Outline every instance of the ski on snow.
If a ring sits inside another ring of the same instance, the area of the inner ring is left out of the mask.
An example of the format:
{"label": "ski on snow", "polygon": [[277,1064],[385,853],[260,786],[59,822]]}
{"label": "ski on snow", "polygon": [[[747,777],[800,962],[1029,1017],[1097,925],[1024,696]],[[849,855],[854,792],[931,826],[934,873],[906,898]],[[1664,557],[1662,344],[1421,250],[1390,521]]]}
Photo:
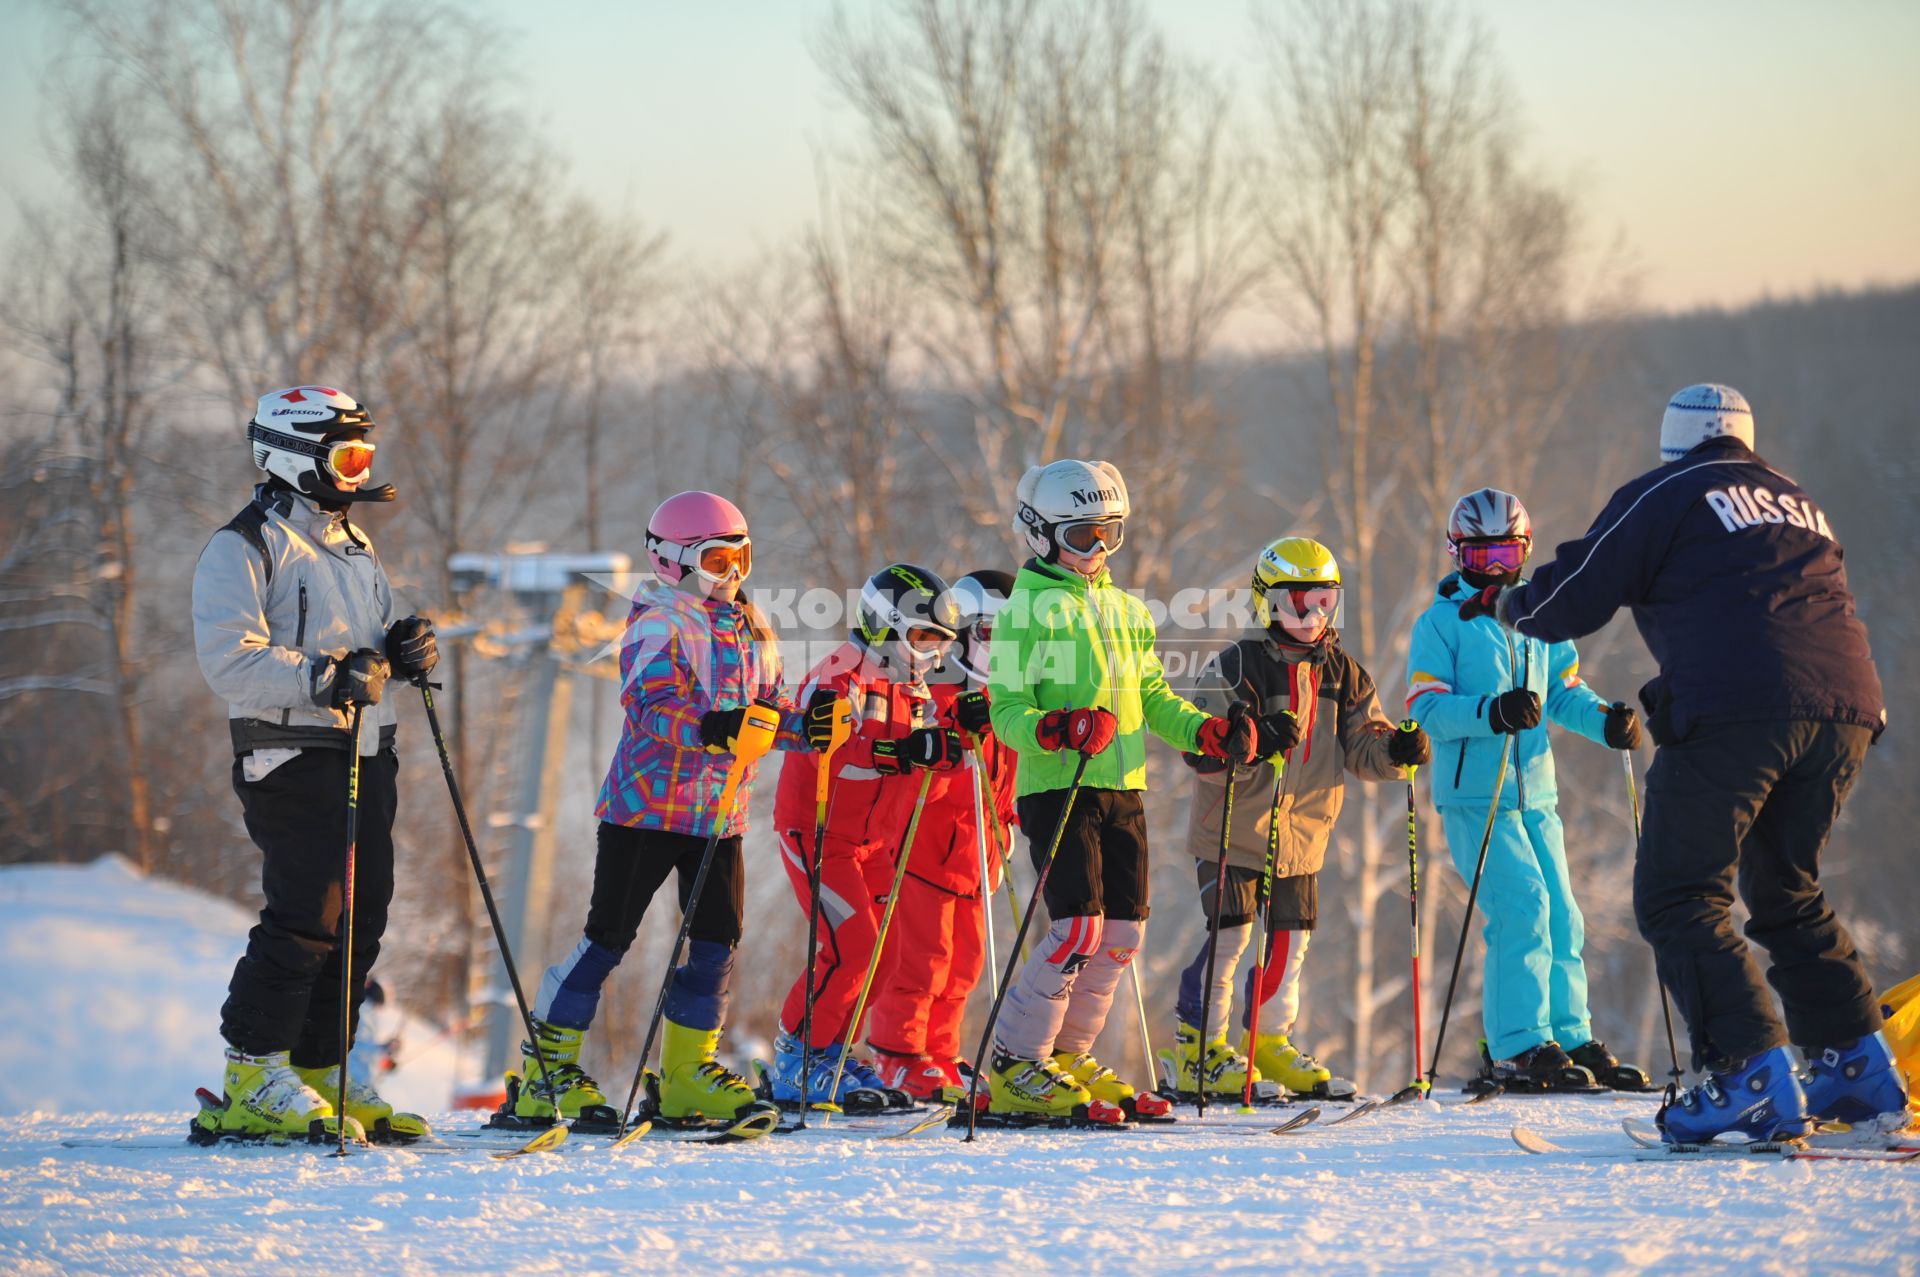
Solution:
{"label": "ski on snow", "polygon": [[1629,1119],[1621,1123],[1621,1129],[1632,1142],[1632,1146],[1597,1149],[1568,1148],[1523,1125],[1515,1125],[1509,1134],[1514,1143],[1529,1154],[1618,1161],[1658,1161],[1776,1156],[1786,1160],[1845,1160],[1902,1162],[1920,1159],[1920,1143],[1903,1143],[1895,1136],[1885,1145],[1808,1144],[1804,1139],[1787,1140],[1690,1144],[1667,1144],[1656,1132],[1648,1130]]}

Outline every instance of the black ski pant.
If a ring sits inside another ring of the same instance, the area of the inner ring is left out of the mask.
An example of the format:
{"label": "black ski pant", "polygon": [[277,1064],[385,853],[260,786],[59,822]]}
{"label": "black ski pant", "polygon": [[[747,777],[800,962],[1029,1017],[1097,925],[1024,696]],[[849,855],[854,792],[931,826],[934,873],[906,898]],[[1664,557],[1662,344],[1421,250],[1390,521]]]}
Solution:
{"label": "black ski pant", "polygon": [[[1873,991],[1850,937],[1825,899],[1818,877],[1819,857],[1871,743],[1865,727],[1812,721],[1778,721],[1704,726],[1679,742],[1659,747],[1648,775],[1645,818],[1635,866],[1634,905],[1638,928],[1654,949],[1657,969],[1689,1027],[1693,1068],[1719,1068],[1789,1042],[1815,1048],[1855,1039],[1880,1027]],[[1768,952],[1768,978],[1785,1011],[1784,1033],[1749,946],[1735,930],[1731,913],[1736,887],[1750,914],[1745,936]]]}
{"label": "black ski pant", "polygon": [[[264,905],[233,975],[222,1013],[222,1035],[231,1046],[254,1056],[287,1049],[295,1066],[316,1067],[339,1063],[341,948],[338,938],[343,902],[350,753],[345,750],[309,746],[258,781],[246,781],[238,758],[232,775],[249,834],[262,853]],[[356,837],[352,968],[352,1012],[356,1024],[367,976],[380,952],[394,881],[392,829],[396,811],[397,753],[390,747],[361,760]]]}

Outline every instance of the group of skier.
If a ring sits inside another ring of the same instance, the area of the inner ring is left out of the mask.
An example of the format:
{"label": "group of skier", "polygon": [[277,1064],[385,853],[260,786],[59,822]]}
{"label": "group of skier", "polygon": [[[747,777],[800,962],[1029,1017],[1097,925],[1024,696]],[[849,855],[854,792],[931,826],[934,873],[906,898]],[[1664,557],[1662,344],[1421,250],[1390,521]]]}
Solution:
{"label": "group of skier", "polygon": [[[1018,483],[1012,526],[1032,555],[1015,573],[982,568],[952,582],[914,563],[886,564],[864,584],[849,636],[790,689],[772,626],[741,592],[755,557],[747,518],[722,495],[685,491],[660,504],[646,527],[653,582],[637,594],[620,650],[624,728],[600,793],[594,883],[580,940],[542,976],[502,1123],[614,1128],[623,1118],[579,1061],[602,992],[660,887],[676,876],[686,955],[665,979],[655,1113],[664,1121],[728,1121],[767,1105],[879,1108],[979,1091],[988,1119],[1111,1123],[1167,1117],[1167,1091],[1238,1095],[1253,1085],[1338,1099],[1352,1090],[1291,1041],[1322,868],[1348,774],[1384,783],[1427,764],[1453,863],[1476,887],[1485,918],[1485,1074],[1502,1085],[1540,1088],[1649,1085],[1594,1037],[1545,719],[1618,751],[1641,744],[1640,716],[1585,686],[1573,642],[1629,605],[1662,671],[1640,696],[1657,746],[1635,876],[1635,909],[1707,1078],[1661,1112],[1670,1140],[1794,1133],[1812,1116],[1892,1122],[1907,1103],[1863,968],[1817,884],[1818,855],[1885,710],[1826,516],[1756,454],[1746,402],[1725,386],[1693,386],[1676,395],[1662,423],[1663,466],[1625,486],[1587,533],[1527,580],[1532,524],[1517,496],[1487,488],[1460,498],[1445,534],[1455,564],[1411,635],[1406,724],[1383,714],[1373,677],[1339,643],[1342,579],[1334,553],[1303,535],[1273,540],[1252,566],[1256,628],[1207,660],[1191,699],[1168,685],[1148,608],[1113,580],[1132,506],[1112,464],[1068,459],[1030,469]],[[358,1004],[340,1007],[340,962],[372,968],[391,892],[396,768],[388,677],[424,682],[437,656],[431,624],[397,612],[380,560],[347,512],[393,491],[370,487],[373,421],[350,396],[310,385],[263,396],[248,433],[267,482],[203,552],[193,587],[201,668],[231,708],[235,787],[263,858],[266,901],[224,1008],[225,1092],[195,1119],[208,1135],[422,1135],[426,1124],[334,1071]],[[1180,982],[1173,1050],[1161,1085],[1130,1085],[1091,1052],[1146,933],[1149,858],[1144,797],[1149,732],[1180,753],[1194,777],[1189,835],[1208,932]],[[761,753],[781,750],[773,830],[810,937],[758,1086],[716,1058],[743,921],[746,813]],[[962,1013],[985,965],[984,905],[1001,882],[1016,826],[1024,835],[1048,922],[996,1001],[976,1081],[958,1040]],[[1728,915],[1736,876],[1787,1014],[1784,1032]],[[357,838],[351,953],[342,953],[343,843]],[[1262,938],[1245,985],[1237,1046],[1227,1030],[1236,972],[1257,924]],[[1236,789],[1256,799],[1233,820]]]}

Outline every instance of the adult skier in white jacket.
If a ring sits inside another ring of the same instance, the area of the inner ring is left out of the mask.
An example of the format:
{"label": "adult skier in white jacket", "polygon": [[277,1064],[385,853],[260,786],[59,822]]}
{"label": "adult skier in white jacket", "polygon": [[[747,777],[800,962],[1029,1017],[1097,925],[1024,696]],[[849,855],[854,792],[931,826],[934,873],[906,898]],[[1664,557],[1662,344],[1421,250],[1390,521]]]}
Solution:
{"label": "adult skier in white jacket", "polygon": [[[340,1059],[341,922],[350,757],[360,751],[352,973],[363,977],[377,957],[392,893],[397,760],[393,709],[381,696],[388,677],[412,678],[431,670],[438,656],[432,625],[419,616],[395,620],[392,588],[370,540],[348,517],[353,502],[393,500],[392,486],[370,487],[374,421],[352,397],[330,387],[300,386],[264,395],[247,430],[255,464],[268,473],[249,504],[209,540],[196,565],[191,599],[197,657],[208,685],[228,702],[234,781],[249,834],[262,852],[265,904],[232,977],[220,1027],[227,1044],[223,1102],[196,1115],[196,1136],[206,1139],[336,1136],[342,1118],[353,1136],[407,1140],[427,1133],[418,1116],[394,1112],[366,1082],[349,1081],[344,1116],[333,1113]],[[358,738],[349,730],[356,708],[362,713]],[[366,984],[355,980],[354,1017]]]}

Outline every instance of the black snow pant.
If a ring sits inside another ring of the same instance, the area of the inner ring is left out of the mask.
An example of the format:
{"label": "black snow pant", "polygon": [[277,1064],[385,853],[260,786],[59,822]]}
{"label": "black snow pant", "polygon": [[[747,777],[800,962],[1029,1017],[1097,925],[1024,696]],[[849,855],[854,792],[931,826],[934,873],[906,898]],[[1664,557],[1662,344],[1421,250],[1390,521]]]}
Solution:
{"label": "black snow pant", "polygon": [[[245,780],[240,758],[234,763],[233,784],[242,804],[247,831],[263,854],[262,886],[266,902],[234,972],[222,1013],[222,1035],[231,1046],[254,1056],[287,1049],[295,1066],[318,1067],[339,1063],[341,947],[338,943],[347,841],[346,820],[350,754],[346,750],[309,747],[256,782]],[[391,746],[361,760],[356,837],[352,968],[352,1012],[356,1025],[367,976],[379,954],[394,885],[392,828],[396,812],[397,755]]]}
{"label": "black snow pant", "polygon": [[[1826,722],[1780,721],[1709,726],[1657,750],[1647,780],[1645,819],[1635,867],[1634,910],[1640,931],[1654,949],[1657,969],[1689,1027],[1693,1068],[1719,1068],[1789,1042],[1816,1048],[1855,1039],[1880,1027],[1873,991],[1851,939],[1824,897],[1818,878],[1819,857],[1872,741],[1867,728]],[[1768,978],[1785,1009],[1784,1033],[1749,947],[1736,932],[1731,915],[1735,885],[1750,914],[1744,933],[1770,957]]]}

